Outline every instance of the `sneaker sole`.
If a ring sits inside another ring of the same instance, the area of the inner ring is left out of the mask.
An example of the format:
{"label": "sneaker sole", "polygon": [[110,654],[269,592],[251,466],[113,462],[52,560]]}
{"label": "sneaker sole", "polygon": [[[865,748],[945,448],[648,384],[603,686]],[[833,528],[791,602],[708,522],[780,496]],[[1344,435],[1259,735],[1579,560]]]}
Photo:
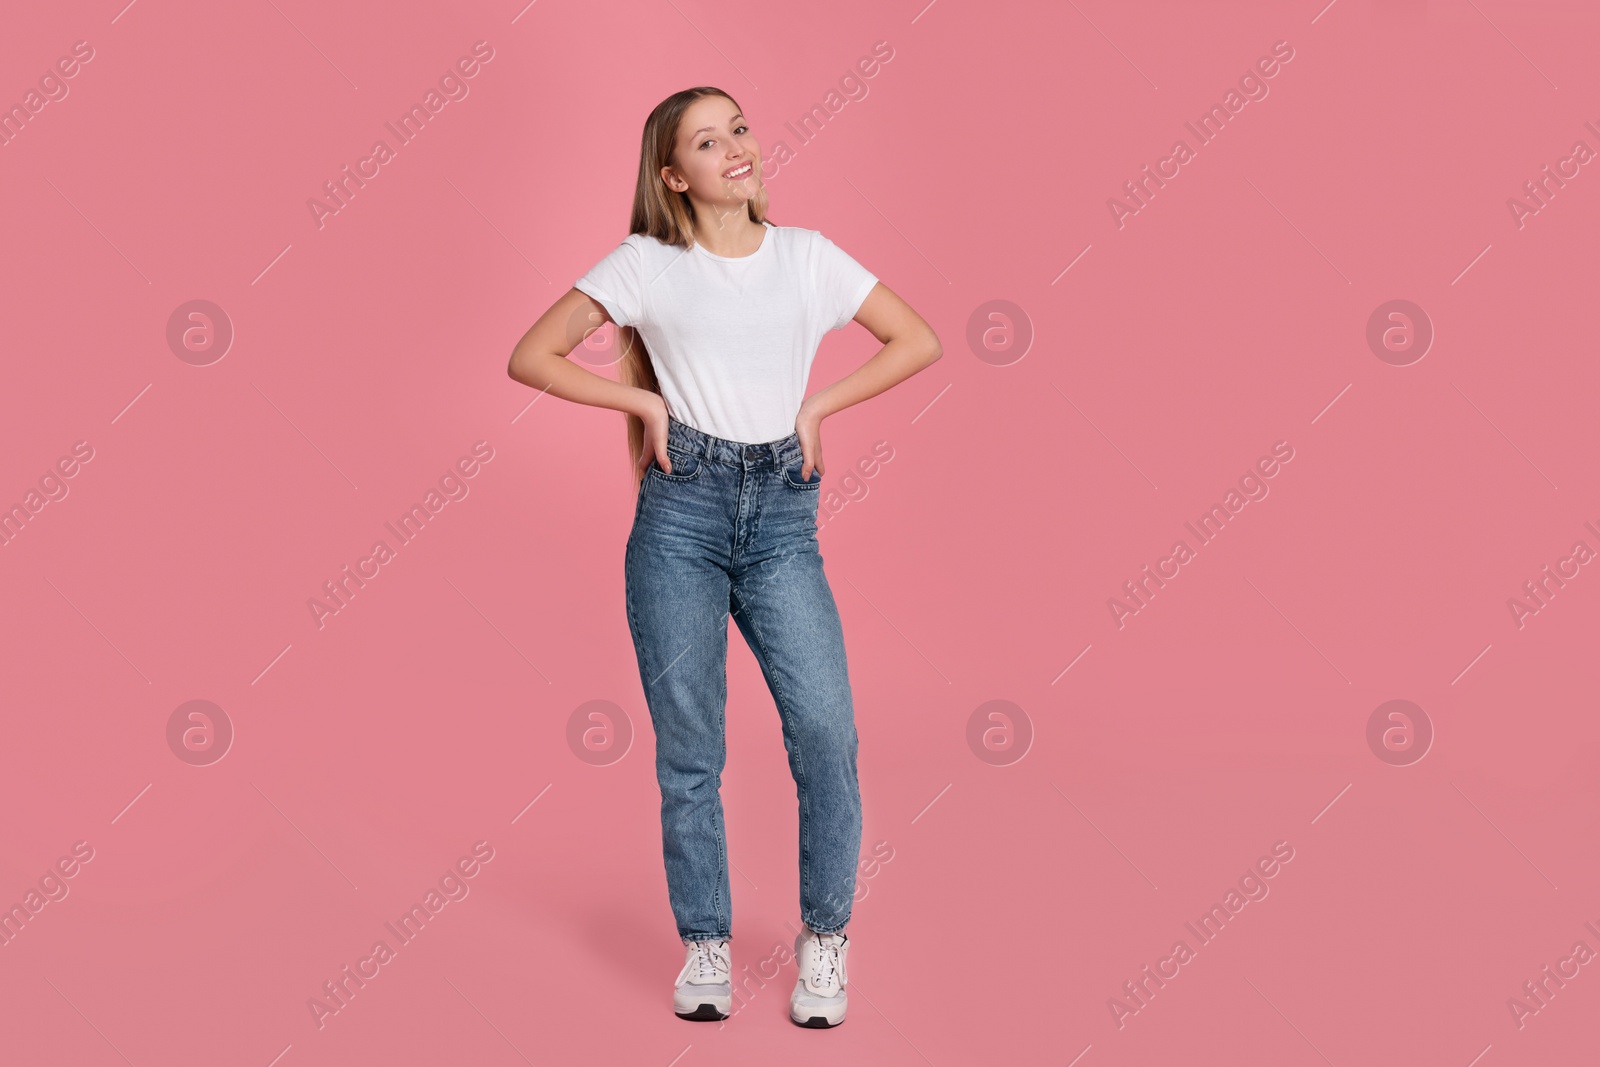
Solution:
{"label": "sneaker sole", "polygon": [[720,1021],[729,1017],[729,1013],[721,1010],[715,1005],[710,1003],[701,1003],[692,1012],[686,1012],[674,1009],[678,1018],[693,1021]]}
{"label": "sneaker sole", "polygon": [[848,1001],[826,1006],[808,1005],[796,1008],[795,1002],[791,1001],[790,1020],[797,1025],[809,1028],[830,1028],[838,1025],[845,1021]]}
{"label": "sneaker sole", "polygon": [[732,995],[696,989],[691,986],[680,987],[674,991],[673,1001],[674,1013],[681,1018],[693,1021],[719,1021],[730,1017],[732,1005]]}

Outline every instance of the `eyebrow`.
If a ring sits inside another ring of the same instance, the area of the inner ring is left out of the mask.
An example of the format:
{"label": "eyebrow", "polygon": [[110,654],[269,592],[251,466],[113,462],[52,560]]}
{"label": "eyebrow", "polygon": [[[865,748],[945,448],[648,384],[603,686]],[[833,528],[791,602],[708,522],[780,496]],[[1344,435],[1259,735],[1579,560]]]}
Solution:
{"label": "eyebrow", "polygon": [[[702,133],[714,130],[715,127],[711,126],[707,126],[695,131],[691,135],[691,139],[697,137]],[[729,120],[731,122],[735,119],[743,118],[742,113],[738,113]]]}

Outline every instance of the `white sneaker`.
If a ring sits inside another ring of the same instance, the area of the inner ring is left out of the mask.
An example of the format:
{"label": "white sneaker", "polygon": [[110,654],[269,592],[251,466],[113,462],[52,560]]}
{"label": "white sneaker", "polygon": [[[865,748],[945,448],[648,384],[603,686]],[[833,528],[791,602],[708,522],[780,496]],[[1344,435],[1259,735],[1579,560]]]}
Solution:
{"label": "white sneaker", "polygon": [[849,942],[844,933],[820,934],[806,927],[796,936],[795,948],[799,974],[791,998],[791,1020],[801,1026],[819,1028],[836,1026],[844,1021],[847,1003],[846,988],[846,960]]}
{"label": "white sneaker", "polygon": [[676,980],[674,996],[674,1012],[681,1018],[697,1021],[715,1021],[726,1019],[731,1011],[731,955],[728,940],[686,942],[686,961]]}

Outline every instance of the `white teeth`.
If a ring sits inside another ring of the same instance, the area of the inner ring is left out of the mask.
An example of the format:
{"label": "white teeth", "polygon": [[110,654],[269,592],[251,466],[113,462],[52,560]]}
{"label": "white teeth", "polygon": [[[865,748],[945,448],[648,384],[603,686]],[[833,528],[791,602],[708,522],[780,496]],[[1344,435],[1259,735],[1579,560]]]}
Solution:
{"label": "white teeth", "polygon": [[732,179],[744,176],[751,170],[751,165],[747,163],[736,169],[725,174],[724,177]]}

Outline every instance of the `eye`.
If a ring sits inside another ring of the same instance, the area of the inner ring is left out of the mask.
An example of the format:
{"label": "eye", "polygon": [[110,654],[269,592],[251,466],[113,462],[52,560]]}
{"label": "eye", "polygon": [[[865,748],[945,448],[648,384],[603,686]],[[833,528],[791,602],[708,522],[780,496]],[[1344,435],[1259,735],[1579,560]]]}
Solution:
{"label": "eye", "polygon": [[[749,127],[746,123],[734,128],[734,132],[736,133],[749,131]],[[714,139],[707,138],[707,140],[699,144],[697,147],[702,149],[713,142]]]}

